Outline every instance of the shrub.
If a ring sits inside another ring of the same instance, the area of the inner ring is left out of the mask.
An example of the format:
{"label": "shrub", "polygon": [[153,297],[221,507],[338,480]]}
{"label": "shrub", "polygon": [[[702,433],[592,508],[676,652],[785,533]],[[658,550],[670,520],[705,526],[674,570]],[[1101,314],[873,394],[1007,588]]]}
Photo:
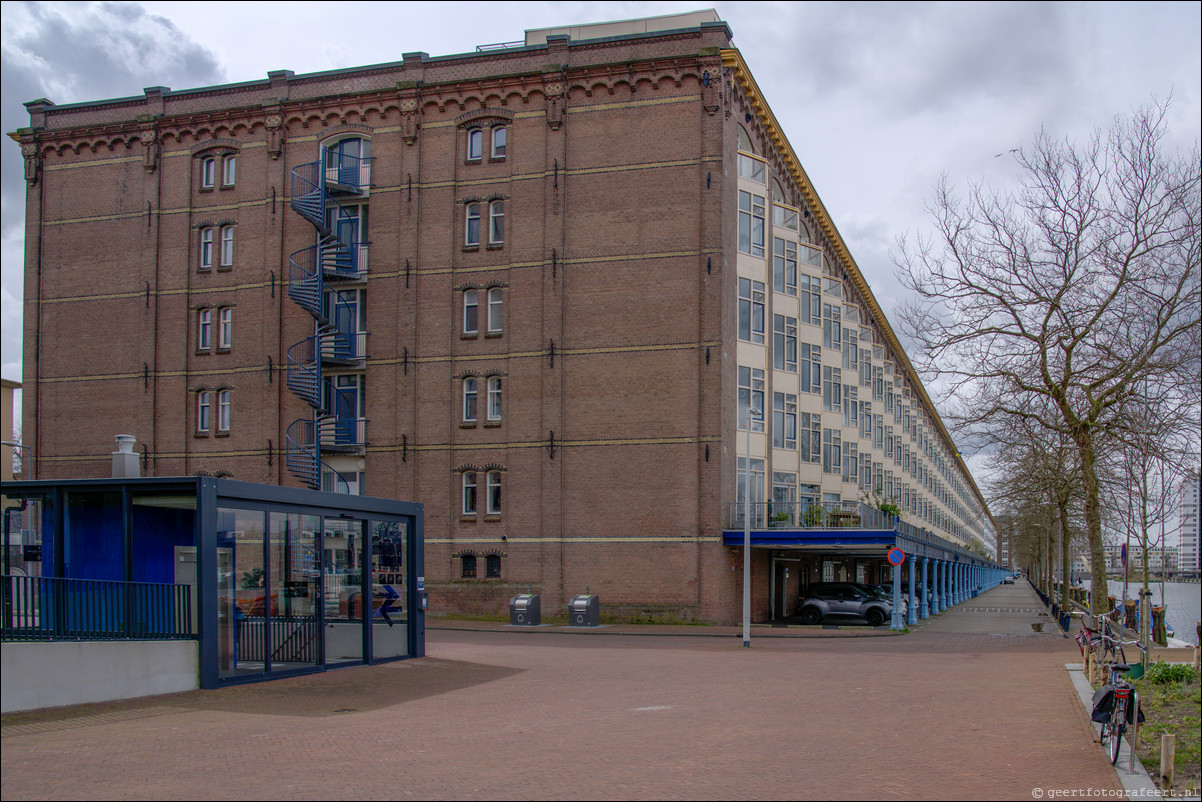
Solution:
{"label": "shrub", "polygon": [[1192,665],[1181,663],[1174,663],[1156,662],[1149,665],[1146,674],[1146,679],[1152,683],[1161,684],[1168,684],[1192,681],[1196,675]]}

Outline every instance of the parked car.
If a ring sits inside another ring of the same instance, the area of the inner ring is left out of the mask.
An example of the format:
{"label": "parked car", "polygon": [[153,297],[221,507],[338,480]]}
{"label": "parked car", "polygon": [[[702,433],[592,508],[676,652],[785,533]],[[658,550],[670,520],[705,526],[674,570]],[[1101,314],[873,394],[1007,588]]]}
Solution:
{"label": "parked car", "polygon": [[1012,575],[1006,575],[1001,582],[1004,584],[1014,584],[1016,578]]}
{"label": "parked car", "polygon": [[802,624],[817,624],[828,619],[863,619],[871,626],[879,626],[891,619],[893,610],[891,598],[882,595],[867,587],[849,583],[818,583],[811,586],[803,593],[799,602],[798,613]]}

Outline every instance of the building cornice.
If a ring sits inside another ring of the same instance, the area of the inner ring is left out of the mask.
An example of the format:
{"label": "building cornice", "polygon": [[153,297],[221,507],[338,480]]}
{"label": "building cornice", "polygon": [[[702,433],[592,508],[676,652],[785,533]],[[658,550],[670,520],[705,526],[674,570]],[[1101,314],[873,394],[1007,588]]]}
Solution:
{"label": "building cornice", "polygon": [[721,50],[723,66],[731,71],[764,129],[816,217],[817,221],[845,268],[846,273],[864,300],[912,385],[930,411],[941,435],[949,449],[959,460],[962,472],[988,516],[988,505],[956,446],[952,437],[873,293],[807,175],[791,145],[739,51],[732,48]]}

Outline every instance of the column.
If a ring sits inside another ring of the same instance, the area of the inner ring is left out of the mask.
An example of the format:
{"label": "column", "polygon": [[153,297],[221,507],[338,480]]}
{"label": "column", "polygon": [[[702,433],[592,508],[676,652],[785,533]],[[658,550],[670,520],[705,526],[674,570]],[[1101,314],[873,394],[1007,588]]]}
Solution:
{"label": "column", "polygon": [[909,555],[907,561],[909,567],[908,574],[908,588],[907,625],[916,625],[918,620],[917,600],[915,591],[916,579],[916,569],[914,555]]}
{"label": "column", "polygon": [[928,587],[929,558],[924,556],[922,560],[921,583],[921,606],[919,612],[920,619],[925,619],[929,618],[930,612],[930,601]]}

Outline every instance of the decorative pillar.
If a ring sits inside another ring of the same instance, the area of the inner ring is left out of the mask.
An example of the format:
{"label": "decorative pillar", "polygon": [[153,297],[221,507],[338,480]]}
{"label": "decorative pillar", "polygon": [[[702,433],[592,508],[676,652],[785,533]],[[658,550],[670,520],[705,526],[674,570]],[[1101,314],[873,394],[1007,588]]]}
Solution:
{"label": "decorative pillar", "polygon": [[919,617],[924,620],[929,618],[930,613],[929,582],[929,578],[928,574],[929,568],[929,558],[924,556],[922,560],[921,583],[921,606],[919,612]]}
{"label": "decorative pillar", "polygon": [[907,561],[909,566],[908,577],[908,596],[907,619],[907,625],[916,625],[918,620],[917,601],[915,592],[916,578],[916,569],[914,555],[910,555]]}

